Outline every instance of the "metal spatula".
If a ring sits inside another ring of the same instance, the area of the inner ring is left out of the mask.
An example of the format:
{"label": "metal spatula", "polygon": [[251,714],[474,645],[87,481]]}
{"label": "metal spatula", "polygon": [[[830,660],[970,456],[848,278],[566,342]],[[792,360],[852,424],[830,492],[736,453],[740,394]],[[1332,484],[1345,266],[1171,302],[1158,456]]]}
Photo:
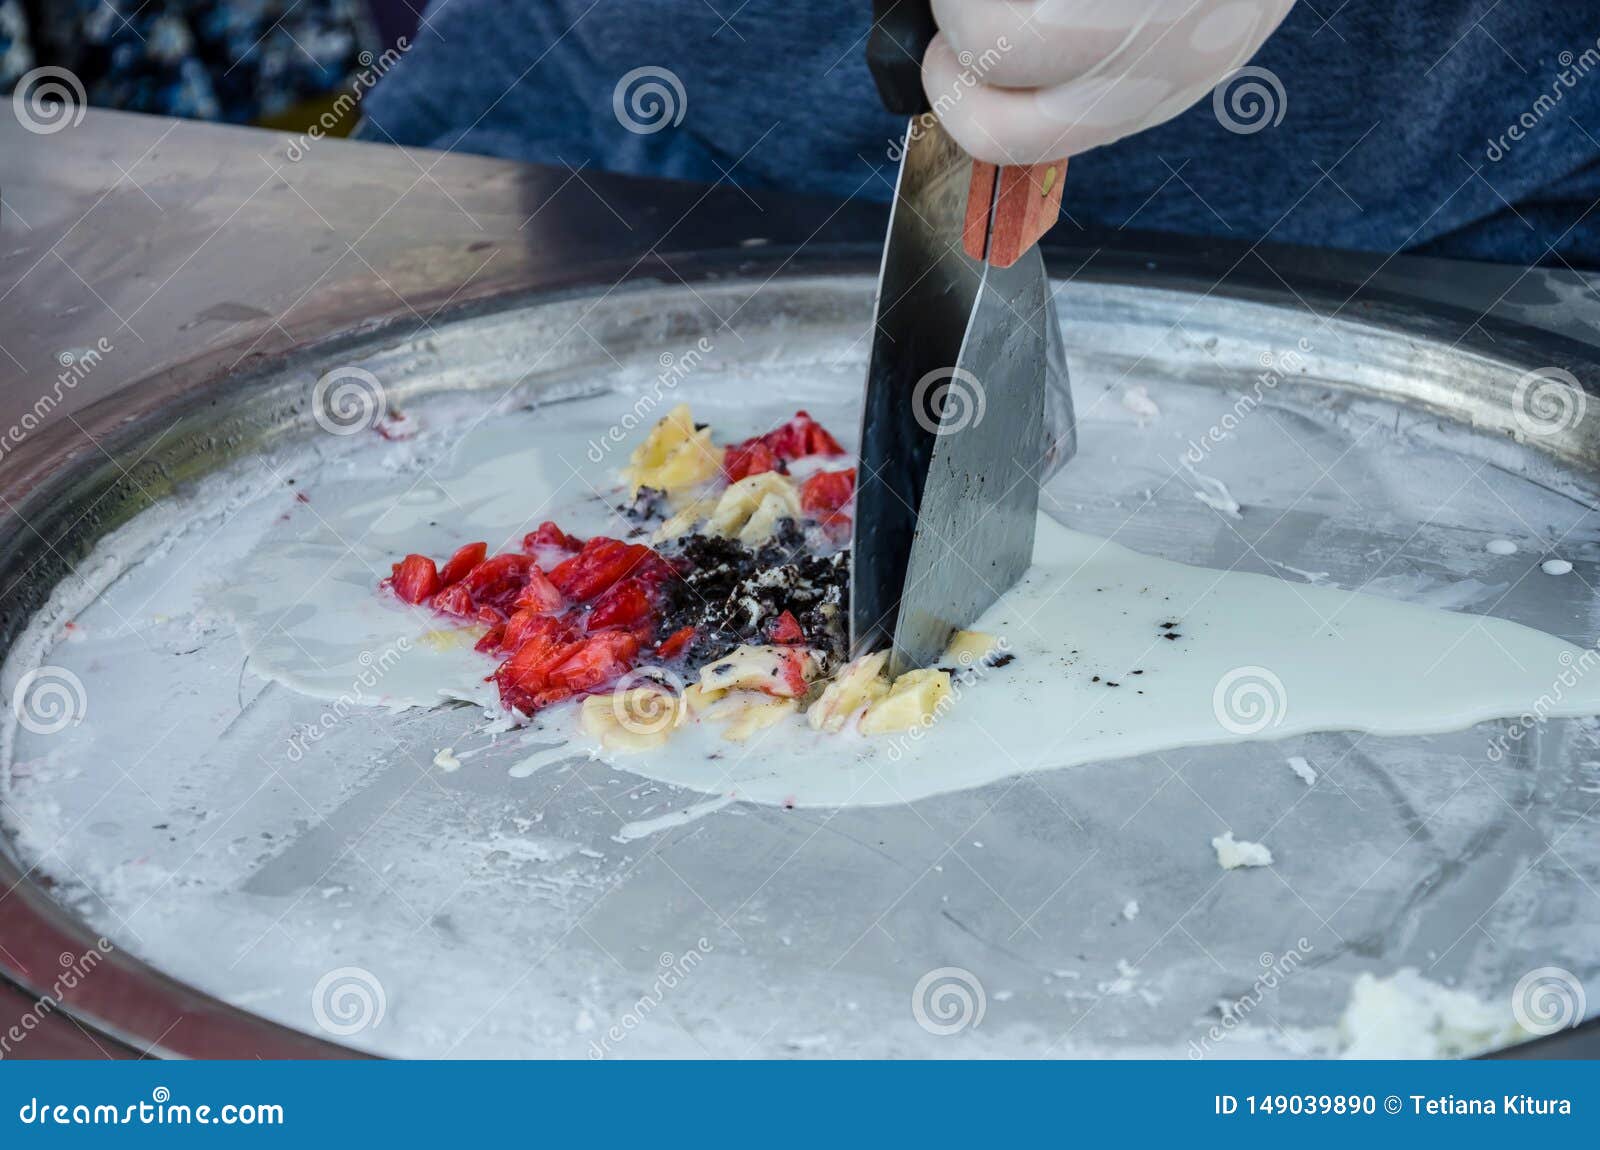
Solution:
{"label": "metal spatula", "polygon": [[[1057,217],[1066,162],[1001,169],[967,157],[928,110],[920,79],[920,60],[934,30],[930,4],[877,0],[868,54],[880,92],[891,111],[911,115],[877,293],[874,335],[863,417],[852,562],[852,643],[857,652],[892,644],[891,673],[932,664],[955,629],[967,626],[1019,578],[1031,561],[1042,469],[1049,445],[1044,420],[1046,386],[1066,389],[1066,359],[1037,240]],[[1055,445],[1058,459],[1076,449],[1069,422]]]}

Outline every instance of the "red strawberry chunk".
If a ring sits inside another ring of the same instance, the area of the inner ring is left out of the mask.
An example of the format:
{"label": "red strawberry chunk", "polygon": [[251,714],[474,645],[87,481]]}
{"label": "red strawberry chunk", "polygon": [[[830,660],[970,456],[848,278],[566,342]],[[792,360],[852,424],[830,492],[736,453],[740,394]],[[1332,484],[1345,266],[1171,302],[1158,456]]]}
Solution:
{"label": "red strawberry chunk", "polygon": [[519,609],[529,609],[542,613],[553,613],[561,608],[563,601],[561,593],[537,565],[529,567],[527,582],[512,605]]}
{"label": "red strawberry chunk", "polygon": [[840,455],[844,452],[836,439],[802,409],[791,420],[761,437],[762,441],[783,459],[796,459],[814,455]]}
{"label": "red strawberry chunk", "polygon": [[534,565],[531,557],[513,553],[506,553],[488,559],[474,567],[461,581],[478,606],[505,609],[510,607],[523,589],[529,571]]}
{"label": "red strawberry chunk", "polygon": [[475,618],[476,610],[469,591],[458,583],[435,594],[429,602],[433,609],[443,614],[465,619]]}
{"label": "red strawberry chunk", "polygon": [[638,579],[625,579],[612,586],[596,600],[587,621],[588,630],[595,631],[610,627],[631,627],[643,621],[648,621],[652,612],[652,600],[643,583]]}
{"label": "red strawberry chunk", "polygon": [[638,638],[626,632],[613,631],[594,635],[582,643],[548,674],[550,685],[557,688],[565,687],[575,692],[591,691],[609,684],[628,671],[639,648]]}
{"label": "red strawberry chunk", "polygon": [[504,624],[497,624],[490,627],[474,646],[476,651],[493,654],[501,648],[506,627]]}
{"label": "red strawberry chunk", "polygon": [[523,550],[531,552],[538,548],[553,548],[576,553],[583,545],[582,541],[566,533],[553,522],[545,521],[534,531],[525,536],[523,542]]}
{"label": "red strawberry chunk", "polygon": [[440,572],[440,583],[447,587],[459,581],[486,558],[487,544],[483,542],[474,542],[466,545],[457,550]]}
{"label": "red strawberry chunk", "polygon": [[669,660],[678,658],[684,654],[695,638],[696,630],[693,626],[684,626],[675,632],[659,645],[657,652],[660,658]]}
{"label": "red strawberry chunk", "polygon": [[723,469],[727,480],[732,483],[756,474],[783,470],[782,460],[772,448],[757,438],[731,446],[725,451]]}
{"label": "red strawberry chunk", "polygon": [[409,554],[399,563],[393,565],[391,584],[395,593],[402,601],[412,604],[420,603],[432,595],[439,589],[441,582],[435,562],[431,558],[416,554]]}
{"label": "red strawberry chunk", "polygon": [[550,581],[570,599],[582,602],[590,601],[624,578],[632,576],[651,586],[676,575],[675,570],[663,559],[646,546],[625,544],[615,539],[597,537],[589,540],[577,555],[557,565],[549,574]]}
{"label": "red strawberry chunk", "polygon": [[815,518],[826,519],[848,503],[854,495],[856,471],[852,468],[836,471],[815,473],[802,483],[800,495],[803,510]]}
{"label": "red strawberry chunk", "polygon": [[784,610],[773,622],[770,628],[770,637],[774,643],[784,645],[804,644],[805,636],[797,620],[790,611]]}
{"label": "red strawberry chunk", "polygon": [[782,667],[780,672],[787,688],[788,697],[801,697],[807,692],[807,684],[805,676],[806,656],[804,652],[797,650],[784,650],[782,654]]}

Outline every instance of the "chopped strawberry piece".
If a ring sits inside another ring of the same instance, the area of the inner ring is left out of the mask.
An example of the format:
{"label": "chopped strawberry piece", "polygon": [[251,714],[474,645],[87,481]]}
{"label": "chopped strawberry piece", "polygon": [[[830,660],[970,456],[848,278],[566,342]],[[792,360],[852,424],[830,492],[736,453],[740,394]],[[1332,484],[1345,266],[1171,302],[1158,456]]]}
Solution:
{"label": "chopped strawberry piece", "polygon": [[684,626],[675,632],[659,645],[657,652],[662,659],[675,659],[683,655],[693,641],[697,630],[692,626]]}
{"label": "chopped strawberry piece", "polygon": [[639,647],[638,638],[626,632],[614,631],[594,635],[584,642],[548,674],[550,687],[564,687],[576,692],[591,691],[613,682],[628,670]]}
{"label": "chopped strawberry piece", "polygon": [[728,447],[724,456],[723,470],[728,481],[732,483],[756,474],[783,470],[782,461],[774,450],[758,438]]}
{"label": "chopped strawberry piece", "polygon": [[802,483],[800,495],[803,510],[815,518],[824,520],[847,504],[854,495],[856,472],[854,468],[837,471],[815,473]]}
{"label": "chopped strawberry piece", "polygon": [[505,609],[510,607],[522,591],[530,569],[535,566],[531,557],[514,553],[505,553],[486,560],[477,565],[461,579],[460,584],[468,590],[476,605]]}
{"label": "chopped strawberry piece", "polygon": [[566,533],[551,521],[544,521],[535,531],[525,535],[523,542],[523,550],[530,552],[538,548],[554,548],[572,552],[578,551],[583,545],[582,541]]}
{"label": "chopped strawberry piece", "polygon": [[440,572],[440,583],[447,587],[459,581],[486,558],[487,544],[483,542],[474,542],[466,545],[457,550]]}
{"label": "chopped strawberry piece", "polygon": [[789,421],[761,437],[762,441],[783,459],[796,459],[814,455],[840,455],[844,453],[836,439],[802,409]]}
{"label": "chopped strawberry piece", "polygon": [[806,693],[807,685],[805,676],[806,656],[801,650],[786,650],[781,653],[782,657],[782,666],[780,673],[787,689],[787,697],[801,697]]}
{"label": "chopped strawberry piece", "polygon": [[625,579],[615,584],[596,600],[587,621],[588,630],[595,631],[610,627],[631,627],[643,621],[647,621],[652,613],[652,601],[643,583],[637,579]]}
{"label": "chopped strawberry piece", "polygon": [[430,605],[440,613],[460,618],[468,619],[475,618],[476,610],[469,591],[458,583],[435,594],[430,601]]}
{"label": "chopped strawberry piece", "polygon": [[570,599],[582,602],[590,601],[624,578],[631,576],[652,587],[676,575],[676,570],[647,546],[626,544],[614,539],[595,537],[585,543],[577,555],[557,565],[549,574],[550,581]]}
{"label": "chopped strawberry piece", "polygon": [[502,624],[497,624],[490,627],[474,646],[476,651],[493,654],[501,648],[506,625]]}
{"label": "chopped strawberry piece", "polygon": [[785,609],[773,622],[770,628],[770,637],[774,643],[784,645],[804,644],[805,635],[794,615]]}
{"label": "chopped strawberry piece", "polygon": [[391,584],[396,595],[405,602],[413,604],[420,603],[438,591],[441,584],[439,574],[434,559],[416,554],[409,554],[399,563],[393,565]]}
{"label": "chopped strawberry piece", "polygon": [[528,580],[512,605],[519,609],[529,609],[542,613],[553,613],[561,608],[563,600],[560,592],[537,565],[532,565],[528,570]]}
{"label": "chopped strawberry piece", "polygon": [[559,621],[530,609],[521,609],[512,614],[506,622],[500,648],[514,653],[521,649],[525,643],[534,638],[553,639],[563,634],[565,629]]}

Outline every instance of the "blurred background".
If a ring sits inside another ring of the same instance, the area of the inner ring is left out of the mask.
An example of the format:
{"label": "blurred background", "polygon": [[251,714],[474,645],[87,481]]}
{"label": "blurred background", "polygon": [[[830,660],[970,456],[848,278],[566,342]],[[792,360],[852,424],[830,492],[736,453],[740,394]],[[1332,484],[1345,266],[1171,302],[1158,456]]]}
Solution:
{"label": "blurred background", "polygon": [[[426,0],[0,0],[0,93],[8,93],[33,69],[52,67],[70,70],[81,82],[90,105],[302,132],[318,121],[355,74],[402,37],[414,36]],[[342,117],[326,134],[345,135],[355,126],[355,117]]]}

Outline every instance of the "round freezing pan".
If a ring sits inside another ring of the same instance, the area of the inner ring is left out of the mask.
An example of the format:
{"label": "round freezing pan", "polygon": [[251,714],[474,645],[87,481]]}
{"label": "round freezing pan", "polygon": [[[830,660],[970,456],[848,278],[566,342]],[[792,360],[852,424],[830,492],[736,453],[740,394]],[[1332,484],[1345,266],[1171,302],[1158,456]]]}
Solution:
{"label": "round freezing pan", "polygon": [[[36,995],[93,950],[92,970],[58,997],[83,1024],[134,1048],[183,1055],[848,1055],[1327,1054],[1356,977],[1408,968],[1504,1009],[1525,974],[1554,967],[1593,987],[1600,965],[1600,843],[1592,833],[1600,783],[1595,723],[1562,720],[1508,740],[1508,722],[1421,740],[1330,733],[1276,743],[1196,748],[1046,773],[895,807],[796,811],[740,805],[624,843],[619,827],[699,801],[602,763],[573,763],[515,779],[492,757],[445,776],[430,767],[434,749],[467,736],[470,712],[350,713],[304,762],[262,769],[259,746],[319,717],[326,705],[252,680],[228,630],[130,669],[130,693],[157,701],[97,752],[11,728],[17,761],[55,755],[41,781],[7,777],[0,926],[6,975]],[[1501,339],[1497,356],[1438,335],[1429,313],[1314,315],[1293,291],[1225,295],[1176,275],[1078,276],[1060,287],[1083,448],[1045,500],[1064,523],[1173,560],[1307,579],[1511,618],[1587,646],[1596,640],[1593,420],[1530,436],[1514,401],[1519,377],[1552,361],[1534,334]],[[325,369],[355,362],[381,376],[395,402],[423,409],[435,393],[585,394],[617,370],[713,336],[706,369],[773,383],[794,365],[861,365],[874,270],[866,257],[817,276],[772,261],[689,283],[641,283],[493,300],[435,318],[423,335],[353,334],[159,400],[160,379],[102,402],[100,426],[138,410],[98,453],[49,470],[0,525],[0,638],[11,645],[55,588],[80,579],[97,540],[257,453],[315,441],[310,388]],[[1279,861],[1268,871],[1223,875],[1208,840],[1227,826],[1261,828]],[[1201,504],[1184,460],[1219,425],[1229,436],[1199,464],[1243,505],[1236,521]],[[237,700],[239,723],[156,737],[218,694]],[[1305,754],[1321,775],[1308,789],[1284,761]],[[1587,380],[1594,366],[1565,344],[1559,363]],[[1547,551],[1576,564],[1563,579],[1537,570]],[[1518,557],[1490,557],[1485,542],[1519,540]],[[26,665],[6,664],[7,695]]]}

